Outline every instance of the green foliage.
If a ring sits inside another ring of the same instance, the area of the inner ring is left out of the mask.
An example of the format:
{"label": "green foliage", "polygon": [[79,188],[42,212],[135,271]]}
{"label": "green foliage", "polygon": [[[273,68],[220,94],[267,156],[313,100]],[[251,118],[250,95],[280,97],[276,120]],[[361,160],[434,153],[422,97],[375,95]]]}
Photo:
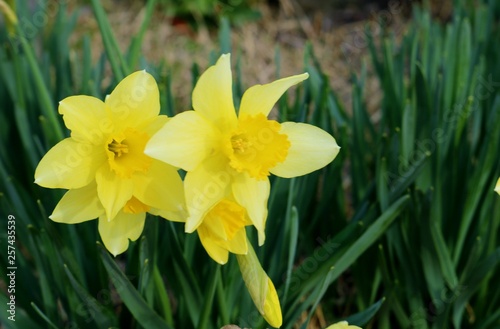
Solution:
{"label": "green foliage", "polygon": [[[498,275],[498,238],[500,219],[498,196],[492,192],[499,173],[500,125],[500,67],[497,60],[499,50],[492,41],[500,36],[498,28],[498,4],[491,2],[468,11],[457,3],[456,13],[450,23],[444,26],[432,20],[426,10],[415,8],[412,24],[399,45],[389,35],[378,48],[370,37],[369,44],[378,78],[385,91],[381,107],[382,119],[377,129],[381,138],[375,139],[369,148],[384,149],[374,164],[376,175],[382,175],[385,179],[378,179],[373,196],[380,200],[382,210],[387,206],[381,201],[407,177],[419,172],[409,190],[412,200],[409,212],[388,231],[378,255],[388,267],[381,268],[383,289],[388,297],[380,316],[382,323],[388,323],[393,315],[401,327],[432,328],[454,327],[462,328],[498,325],[498,316],[493,313],[499,306],[499,293],[492,278]],[[478,281],[477,272],[483,265],[485,270]],[[366,290],[366,304],[374,301]]]}
{"label": "green foliage", "polygon": [[[415,8],[413,20],[400,43],[389,31],[379,44],[368,32],[367,43],[383,97],[377,123],[366,106],[365,83],[368,78],[365,67],[353,75],[353,108],[346,110],[331,88],[310,47],[305,50],[304,64],[311,77],[295,90],[294,102],[284,97],[279,104],[280,121],[307,121],[331,132],[343,149],[331,165],[317,172],[294,179],[273,178],[265,245],[254,248],[263,266],[275,284],[281,301],[285,328],[307,327],[320,305],[329,323],[346,318],[353,324],[378,328],[494,328],[500,326],[500,290],[495,280],[499,275],[500,198],[492,191],[500,172],[500,53],[499,4],[493,0],[471,8],[457,2],[452,20],[444,25],[433,20],[426,9]],[[245,288],[234,256],[221,268],[208,257],[195,234],[185,235],[183,225],[148,216],[143,236],[124,254],[114,259],[98,244],[97,221],[73,225],[58,224],[47,219],[63,191],[43,189],[32,183],[35,166],[46,151],[68,133],[57,113],[57,102],[68,95],[87,94],[102,98],[122,78],[139,67],[141,42],[155,5],[150,1],[143,26],[124,55],[119,49],[99,1],[92,1],[107,54],[95,65],[91,64],[89,39],[84,37],[81,50],[70,56],[67,41],[76,24],[77,13],[67,17],[64,5],[55,8],[40,1],[34,13],[47,19],[36,21],[26,1],[18,1],[19,26],[14,37],[0,29],[0,207],[2,219],[12,214],[16,219],[16,322],[9,321],[7,312],[0,312],[0,319],[6,328],[217,328],[233,322],[243,327],[264,328],[265,324]],[[149,63],[148,70],[161,81],[162,113],[176,113],[170,85],[171,77],[163,73],[160,65]],[[245,83],[235,55],[235,102],[239,102]],[[225,20],[220,33],[222,51],[238,48],[230,42],[229,24]],[[105,63],[111,66],[114,80],[102,87]],[[7,281],[7,258],[0,258],[0,276]],[[7,232],[0,229],[1,248],[7,248]],[[10,297],[1,290],[0,303],[5,306]],[[201,69],[193,64],[193,82]],[[252,242],[256,240],[255,232],[249,231]]]}
{"label": "green foliage", "polygon": [[242,24],[246,22],[260,18],[260,12],[252,8],[252,0],[162,0],[158,0],[159,6],[166,14],[174,18],[174,24],[180,24],[185,23],[196,29],[200,24],[217,25],[219,22],[218,17],[224,16],[231,20],[232,24]]}

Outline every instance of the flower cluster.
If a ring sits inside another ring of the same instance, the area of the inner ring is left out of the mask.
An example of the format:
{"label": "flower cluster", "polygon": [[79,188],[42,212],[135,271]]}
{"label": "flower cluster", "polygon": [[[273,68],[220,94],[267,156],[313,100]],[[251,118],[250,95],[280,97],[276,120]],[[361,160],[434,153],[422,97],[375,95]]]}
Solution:
{"label": "flower cluster", "polygon": [[[71,96],[60,102],[59,111],[72,135],[58,143],[42,158],[35,172],[35,182],[43,187],[68,189],[49,218],[57,222],[72,224],[99,218],[99,233],[106,248],[115,256],[127,250],[129,242],[137,239],[142,233],[147,212],[169,220],[185,222],[185,232],[196,232],[210,257],[218,263],[226,264],[229,253],[236,254],[243,278],[258,310],[273,327],[281,327],[282,317],[277,294],[273,284],[261,266],[246,235],[246,226],[254,226],[258,233],[260,246],[264,243],[270,185],[268,177],[271,173],[286,178],[304,175],[323,167],[335,158],[340,149],[331,135],[313,125],[289,122],[280,123],[268,117],[275,103],[288,88],[308,78],[307,73],[278,80],[269,84],[253,86],[244,93],[239,111],[234,110],[230,54],[221,56],[217,63],[201,75],[193,91],[192,102],[194,110],[181,113],[172,118],[160,115],[159,92],[155,79],[143,70],[127,76],[104,101],[88,96]],[[182,182],[177,168],[183,169],[187,174]]]}

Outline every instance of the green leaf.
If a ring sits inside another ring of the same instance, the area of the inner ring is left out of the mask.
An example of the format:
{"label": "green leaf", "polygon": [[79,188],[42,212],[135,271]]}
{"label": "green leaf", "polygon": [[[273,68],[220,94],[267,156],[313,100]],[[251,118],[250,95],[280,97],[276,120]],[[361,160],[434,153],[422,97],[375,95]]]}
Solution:
{"label": "green leaf", "polygon": [[173,320],[172,309],[168,294],[159,270],[155,264],[153,271],[154,289],[155,295],[158,301],[159,307],[167,323],[171,326],[173,326]]}
{"label": "green leaf", "polygon": [[231,31],[229,19],[226,17],[221,17],[220,21],[219,36],[220,50],[221,54],[231,53]]}
{"label": "green leaf", "polygon": [[64,264],[64,270],[68,276],[71,285],[75,291],[82,301],[82,305],[85,309],[90,318],[84,320],[94,320],[98,328],[106,329],[110,327],[118,327],[118,321],[114,313],[99,303],[75,278],[71,272],[66,264]]}
{"label": "green leaf", "polygon": [[385,301],[385,297],[384,297],[363,311],[356,314],[354,314],[345,319],[350,325],[363,326],[365,326],[375,315],[381,307],[382,305]]}
{"label": "green leaf", "polygon": [[45,315],[35,303],[31,302],[31,305],[33,308],[38,314],[50,327],[50,328],[57,329],[58,329],[56,325]]}
{"label": "green leaf", "polygon": [[[343,252],[336,250],[336,253],[342,253],[339,258],[331,256],[325,259],[319,264],[319,268],[312,273],[306,270],[309,275],[302,278],[298,275],[294,278],[295,285],[294,289],[299,296],[303,296],[315,288],[322,280],[330,270],[332,266],[334,269],[332,275],[329,276],[328,285],[332,284],[336,279],[364,253],[375,241],[381,237],[406,206],[409,201],[410,197],[406,195],[399,199],[393,204],[379,217],[374,222],[362,235]],[[303,310],[309,306],[304,302],[297,302],[288,309],[285,318],[285,323],[293,323],[299,317]],[[325,252],[332,253],[336,248],[337,244],[332,241],[328,241],[323,244],[325,246],[318,248],[313,255],[320,255]],[[300,274],[304,270],[300,267],[295,271]],[[327,247],[332,250],[324,250]]]}
{"label": "green leaf", "polygon": [[[47,328],[46,325],[42,326],[35,322],[25,310],[18,305],[16,305],[15,309],[15,313],[9,313],[9,309],[3,305],[8,305],[10,299],[1,292],[0,295],[0,302],[4,309],[0,313],[0,321],[5,327],[5,329],[18,329],[22,328],[37,329]],[[16,315],[13,317],[11,316]]]}
{"label": "green leaf", "polygon": [[158,315],[144,300],[136,289],[119,268],[115,261],[111,257],[105,248],[99,244],[101,248],[101,258],[111,280],[122,300],[137,321],[146,329],[172,329],[163,319],[161,319]]}
{"label": "green leaf", "polygon": [[439,262],[443,276],[450,288],[454,287],[458,284],[458,280],[451,257],[449,250],[445,243],[444,239],[443,234],[439,225],[435,222],[430,224],[432,225],[430,231],[431,235]]}
{"label": "green leaf", "polygon": [[[459,231],[457,241],[454,250],[453,261],[456,267],[459,262],[467,235],[471,224],[479,206],[484,193],[491,184],[492,176],[479,168],[490,168],[496,164],[497,155],[500,144],[500,129],[493,128],[487,136],[489,142],[484,145],[481,153],[479,167],[475,170],[471,180],[473,183],[468,191],[464,206],[464,213],[459,225]],[[495,98],[495,102],[490,114],[488,122],[491,126],[489,127],[497,127],[500,122],[500,94]],[[487,193],[492,193],[488,189]]]}
{"label": "green leaf", "polygon": [[294,261],[296,254],[298,235],[299,223],[298,212],[296,208],[292,206],[291,211],[289,218],[287,215],[287,222],[291,224],[290,231],[289,238],[290,236],[289,245],[288,263],[287,266],[285,284],[284,292],[283,301],[286,301],[289,288],[291,281],[291,276],[292,270],[294,263]]}
{"label": "green leaf", "polygon": [[[28,42],[22,35],[24,35],[21,29],[18,33],[22,36],[18,37],[30,68],[33,79],[36,89],[37,97],[41,107],[42,112],[48,120],[50,124],[52,134],[48,136],[52,145],[63,139],[64,137],[63,131],[54,105],[46,82],[44,81],[40,67],[36,60],[32,46]],[[25,76],[24,79],[31,79]]]}
{"label": "green leaf", "polygon": [[204,295],[204,299],[201,316],[200,317],[197,328],[200,329],[211,328],[209,321],[209,319],[213,305],[216,288],[217,283],[220,276],[220,269],[221,265],[217,264],[212,272],[211,277],[207,281],[208,285],[207,286],[206,292]]}
{"label": "green leaf", "polygon": [[453,306],[452,320],[456,328],[460,328],[463,316],[466,306],[474,292],[480,288],[480,284],[487,276],[493,270],[500,264],[500,246],[484,260],[477,265],[468,277],[463,278],[460,282],[459,288],[456,293],[456,300]]}
{"label": "green leaf", "polygon": [[358,238],[334,265],[334,274],[331,279],[331,283],[353,263],[357,260],[356,259],[384,233],[406,206],[410,199],[409,195],[405,195],[392,204],[363,234],[363,235]]}
{"label": "green leaf", "polygon": [[314,302],[311,308],[308,313],[308,316],[305,322],[302,324],[301,329],[306,329],[309,325],[311,318],[315,312],[318,305],[326,292],[327,289],[329,285],[328,282],[330,281],[332,273],[333,273],[333,269],[332,267],[325,277],[324,280],[321,285],[318,285],[314,291],[310,295],[309,299],[314,299]]}
{"label": "green leaf", "polygon": [[146,13],[141,25],[140,29],[138,33],[132,37],[132,40],[128,50],[128,67],[134,70],[136,67],[139,59],[141,48],[145,33],[150,22],[155,9],[157,1],[155,0],[148,0],[146,6]]}
{"label": "green leaf", "polygon": [[115,38],[105,12],[102,6],[100,1],[95,0],[91,0],[92,5],[96,19],[98,23],[101,34],[108,59],[111,65],[114,76],[117,81],[123,80],[125,76],[129,74],[129,69],[121,51]]}

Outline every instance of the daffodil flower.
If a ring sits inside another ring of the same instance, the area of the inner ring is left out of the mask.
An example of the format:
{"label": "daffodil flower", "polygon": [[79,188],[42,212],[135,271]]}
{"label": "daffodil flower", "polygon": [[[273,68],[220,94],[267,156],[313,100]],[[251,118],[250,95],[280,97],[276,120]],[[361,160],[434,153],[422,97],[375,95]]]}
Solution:
{"label": "daffodil flower", "polygon": [[497,181],[496,186],[494,190],[496,192],[500,195],[500,177]]}
{"label": "daffodil flower", "polygon": [[263,269],[251,245],[247,239],[245,227],[252,224],[247,214],[246,209],[237,203],[232,195],[226,196],[207,212],[197,230],[199,236],[203,246],[212,259],[221,264],[227,263],[229,252],[233,253],[236,255],[242,276],[252,299],[258,310],[267,322],[274,327],[280,327],[282,323],[282,315],[278,296],[275,288],[272,282]]}
{"label": "daffodil flower", "polygon": [[242,255],[246,255],[248,251],[247,239],[245,227],[252,224],[248,217],[246,209],[240,205],[231,197],[226,197],[221,200],[206,213],[205,217],[197,230],[199,236],[203,246],[212,259],[221,264],[227,263],[229,252]]}
{"label": "daffodil flower", "polygon": [[57,222],[72,224],[99,218],[99,232],[107,249],[115,255],[125,251],[128,246],[128,239],[134,240],[139,237],[143,229],[146,211],[172,220],[183,221],[182,214],[184,210],[184,192],[182,182],[176,168],[145,155],[144,150],[146,143],[168,120],[166,116],[160,115],[159,92],[156,82],[152,76],[144,71],[138,71],[123,79],[104,102],[94,97],[80,95],[66,98],[60,102],[59,109],[66,126],[71,132],[71,136],[58,143],[43,157],[35,171],[35,183],[44,187],[69,189],[57,205],[50,218]]}
{"label": "daffodil flower", "polygon": [[288,88],[308,78],[307,73],[278,80],[269,84],[253,86],[244,93],[238,115],[234,108],[232,92],[232,78],[230,64],[230,54],[221,56],[217,63],[201,75],[193,91],[192,100],[194,111],[186,111],[175,116],[149,140],[144,153],[152,157],[188,171],[184,181],[186,201],[189,215],[186,221],[185,231],[189,233],[194,232],[202,224],[207,213],[227,195],[233,195],[236,202],[246,209],[251,222],[259,232],[259,244],[264,244],[264,234],[270,185],[268,177],[270,173],[286,178],[304,175],[323,167],[332,161],[339,152],[339,148],[334,138],[326,132],[312,125],[289,122],[281,123],[267,118],[275,103]]}
{"label": "daffodil flower", "polygon": [[347,321],[342,321],[337,323],[336,323],[326,328],[327,329],[363,329],[361,328],[353,325],[349,325]]}

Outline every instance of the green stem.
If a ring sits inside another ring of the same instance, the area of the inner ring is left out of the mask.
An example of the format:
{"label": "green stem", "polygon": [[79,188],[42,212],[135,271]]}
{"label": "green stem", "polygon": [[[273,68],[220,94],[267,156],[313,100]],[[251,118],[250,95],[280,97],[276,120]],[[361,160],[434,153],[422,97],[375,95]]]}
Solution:
{"label": "green stem", "polygon": [[213,301],[218,280],[220,276],[220,271],[221,265],[217,264],[215,269],[212,273],[211,277],[208,281],[210,285],[207,289],[207,293],[206,293],[203,307],[198,324],[197,329],[204,329],[209,328],[209,319],[213,304]]}
{"label": "green stem", "polygon": [[219,308],[219,315],[223,324],[225,324],[229,323],[229,320],[228,307],[226,303],[226,297],[224,292],[224,288],[223,284],[222,275],[219,275],[217,279],[217,285],[216,290]]}
{"label": "green stem", "polygon": [[22,35],[24,34],[18,26],[18,37],[27,59],[33,77],[42,111],[48,120],[53,129],[53,138],[56,140],[51,140],[54,144],[64,138],[64,134],[55,112],[48,88],[42,76],[42,74],[35,58],[33,50],[31,46]]}

